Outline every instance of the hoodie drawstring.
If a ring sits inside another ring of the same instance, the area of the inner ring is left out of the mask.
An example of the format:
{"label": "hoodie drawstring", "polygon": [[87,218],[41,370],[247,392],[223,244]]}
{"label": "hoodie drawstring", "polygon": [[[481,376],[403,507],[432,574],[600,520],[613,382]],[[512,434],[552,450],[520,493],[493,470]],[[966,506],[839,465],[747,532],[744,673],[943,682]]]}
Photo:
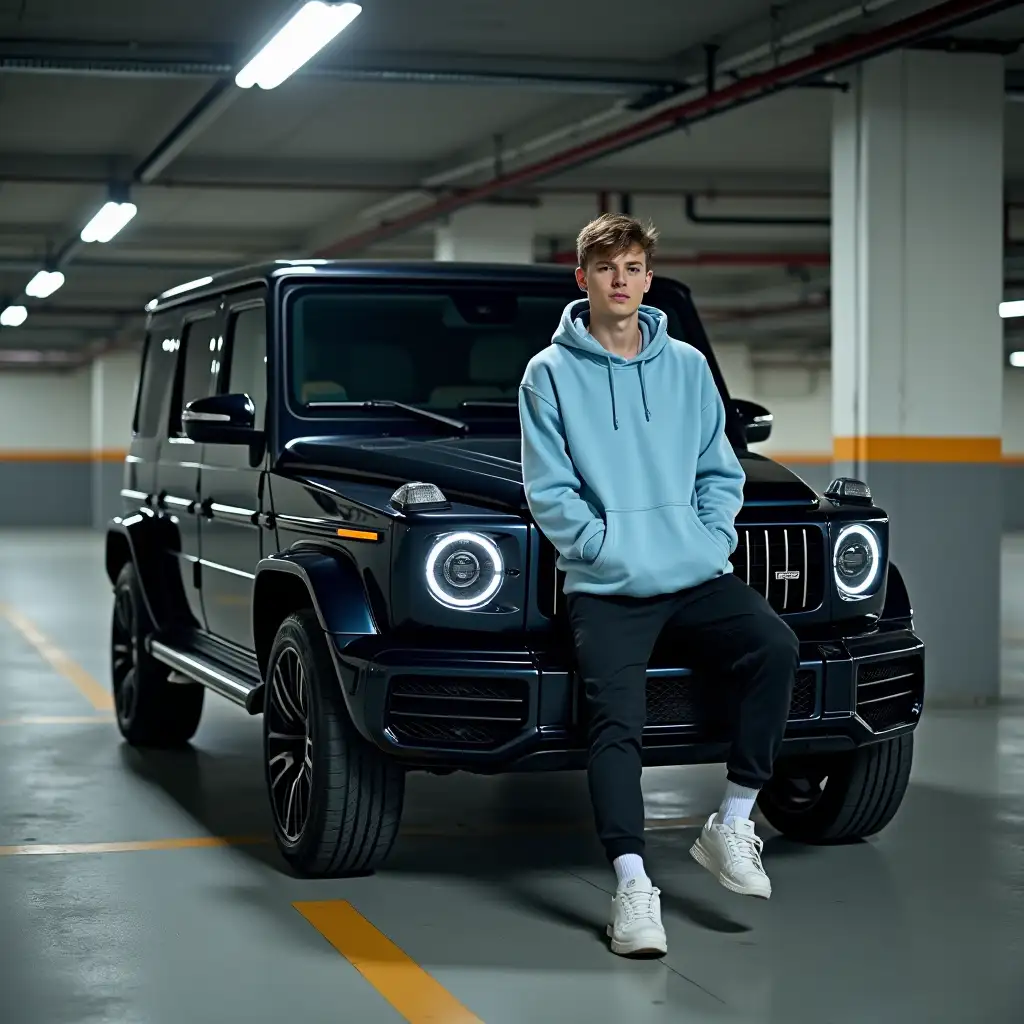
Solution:
{"label": "hoodie drawstring", "polygon": [[607,360],[607,366],[612,409],[614,429],[618,430],[618,425],[616,405],[612,363],[610,357]]}
{"label": "hoodie drawstring", "polygon": [[642,397],[646,420],[649,422],[651,418],[644,381],[644,359],[638,363],[638,368]]}
{"label": "hoodie drawstring", "polygon": [[[613,425],[615,430],[619,429],[617,414],[616,395],[615,391],[613,365],[610,356],[606,361],[607,366],[612,409]],[[644,377],[644,361],[642,360],[637,363],[642,398],[646,421],[650,422],[651,416],[647,396]]]}

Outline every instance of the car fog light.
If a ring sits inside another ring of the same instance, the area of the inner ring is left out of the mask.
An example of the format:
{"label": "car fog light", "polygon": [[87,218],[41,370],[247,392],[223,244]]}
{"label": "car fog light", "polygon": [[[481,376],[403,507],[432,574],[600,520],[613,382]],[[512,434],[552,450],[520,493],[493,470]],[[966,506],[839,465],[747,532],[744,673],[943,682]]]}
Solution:
{"label": "car fog light", "polygon": [[503,561],[498,547],[486,536],[469,532],[460,532],[443,536],[434,544],[426,559],[426,582],[431,595],[440,603],[448,607],[463,610],[471,610],[482,607],[491,601],[501,587],[504,571]]}
{"label": "car fog light", "polygon": [[869,596],[880,576],[881,568],[880,548],[877,536],[869,527],[859,524],[843,527],[835,543],[833,564],[835,581],[843,597],[856,598]]}

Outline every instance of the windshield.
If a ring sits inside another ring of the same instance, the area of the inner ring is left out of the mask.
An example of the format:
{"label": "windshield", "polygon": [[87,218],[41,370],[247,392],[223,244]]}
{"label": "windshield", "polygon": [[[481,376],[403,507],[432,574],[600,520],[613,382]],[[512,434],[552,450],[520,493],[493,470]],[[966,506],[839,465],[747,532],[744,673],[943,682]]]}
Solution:
{"label": "windshield", "polygon": [[[403,403],[470,421],[477,417],[514,416],[520,382],[530,357],[548,345],[566,304],[582,296],[570,274],[565,283],[467,284],[445,281],[368,286],[365,282],[330,282],[298,289],[288,304],[287,384],[290,405],[301,417],[334,418],[385,412],[343,404],[377,401]],[[708,353],[702,328],[684,294],[655,281],[646,301],[667,312],[669,333]]]}

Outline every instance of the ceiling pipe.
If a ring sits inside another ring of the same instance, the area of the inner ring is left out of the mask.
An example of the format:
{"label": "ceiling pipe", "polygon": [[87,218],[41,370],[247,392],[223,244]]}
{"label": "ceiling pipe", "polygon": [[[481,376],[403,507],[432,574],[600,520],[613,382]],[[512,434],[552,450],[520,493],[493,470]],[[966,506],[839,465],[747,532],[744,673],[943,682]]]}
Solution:
{"label": "ceiling pipe", "polygon": [[959,26],[1000,10],[1015,6],[1018,0],[950,0],[870,33],[824,45],[807,55],[754,74],[696,98],[676,102],[639,121],[520,168],[376,226],[348,236],[317,251],[317,257],[334,257],[348,255],[508,190],[597,160],[674,131],[688,123],[704,120],[794,86],[799,82],[850,66],[938,32]]}
{"label": "ceiling pipe", "polygon": [[[483,68],[455,70],[377,65],[335,65],[313,62],[295,71],[295,77],[331,80],[350,83],[487,86],[502,86],[562,92],[574,95],[617,95],[638,91],[670,94],[685,88],[685,83],[668,79],[590,75],[586,74],[491,70]],[[60,43],[55,51],[51,42],[26,45],[17,40],[13,49],[10,41],[0,41],[0,73],[116,78],[223,78],[233,76],[238,66],[229,61],[195,58],[119,56],[115,53],[91,54],[80,44]]]}
{"label": "ceiling pipe", "polygon": [[751,227],[770,226],[805,227],[821,226],[828,227],[831,223],[831,217],[802,217],[711,215],[698,213],[696,207],[696,196],[688,193],[684,198],[685,217],[691,224],[713,226],[747,226]]}
{"label": "ceiling pipe", "polygon": [[[810,39],[850,22],[863,18],[892,4],[896,0],[864,0],[829,16],[776,37],[773,30],[771,41],[723,60],[715,59],[717,74],[735,76],[745,69],[765,59],[776,61],[787,51],[806,43]],[[572,140],[628,115],[632,111],[647,108],[651,103],[630,104],[623,98],[614,104],[581,120],[563,125],[502,152],[501,159],[505,165],[515,160],[527,159],[537,152]],[[432,174],[414,189],[397,194],[362,211],[358,216],[359,221],[383,216],[398,208],[420,199],[423,191],[429,191],[438,186],[450,186],[454,182],[475,174],[492,172],[494,163],[493,153]],[[812,73],[804,80],[809,83],[821,77]],[[654,104],[671,97],[651,97]]]}
{"label": "ceiling pipe", "polygon": [[[687,254],[657,254],[655,258],[656,265],[673,266],[766,267],[788,267],[817,266],[826,267],[830,265],[830,254],[826,252],[785,252],[704,251]],[[575,265],[577,261],[577,252],[568,250],[556,253],[551,258],[551,262],[566,265]]]}

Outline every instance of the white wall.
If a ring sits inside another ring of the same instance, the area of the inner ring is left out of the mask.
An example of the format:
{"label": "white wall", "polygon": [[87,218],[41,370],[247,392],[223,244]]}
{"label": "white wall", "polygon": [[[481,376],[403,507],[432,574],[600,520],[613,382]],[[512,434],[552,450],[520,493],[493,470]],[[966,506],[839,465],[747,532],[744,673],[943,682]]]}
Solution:
{"label": "white wall", "polygon": [[119,453],[127,449],[131,442],[131,427],[140,358],[136,351],[111,353],[95,360],[91,367],[91,408],[90,429],[92,449],[96,452]]}
{"label": "white wall", "polygon": [[[130,423],[138,363],[135,353],[107,356],[95,369],[66,374],[47,372],[0,373],[0,452],[58,452],[123,451],[130,441]],[[812,372],[795,368],[760,368],[752,365],[746,347],[735,345],[718,345],[715,350],[733,396],[761,402],[771,410],[775,418],[771,440],[756,447],[767,454],[822,456],[832,453],[830,375],[828,371]],[[1007,368],[1004,373],[1003,414],[1003,453],[1024,456],[1024,368]]]}
{"label": "white wall", "polygon": [[[770,441],[755,446],[760,453],[796,457],[803,456],[818,457],[832,454],[831,417],[831,375],[828,369],[816,372],[797,367],[764,369],[753,366],[747,348],[737,345],[717,345],[715,349],[732,396],[760,402],[775,415]],[[1006,367],[1003,373],[1003,454],[1013,456],[1024,456],[1024,368]]]}
{"label": "white wall", "polygon": [[0,373],[0,453],[87,453],[90,449],[90,417],[91,399],[89,370],[71,373],[35,372],[20,371]]}
{"label": "white wall", "polygon": [[716,345],[715,351],[732,396],[759,402],[770,410],[774,417],[772,433],[768,441],[756,446],[756,451],[777,456],[802,456],[825,457],[832,454],[830,375],[828,371],[795,366],[765,366],[752,359],[748,348],[738,345]]}
{"label": "white wall", "polygon": [[0,373],[0,454],[23,455],[37,452],[50,457],[63,453],[85,457],[92,452],[106,452],[116,455],[128,449],[131,436],[131,420],[138,367],[138,354],[134,353],[113,353],[93,363],[91,367],[69,373],[21,371]]}

